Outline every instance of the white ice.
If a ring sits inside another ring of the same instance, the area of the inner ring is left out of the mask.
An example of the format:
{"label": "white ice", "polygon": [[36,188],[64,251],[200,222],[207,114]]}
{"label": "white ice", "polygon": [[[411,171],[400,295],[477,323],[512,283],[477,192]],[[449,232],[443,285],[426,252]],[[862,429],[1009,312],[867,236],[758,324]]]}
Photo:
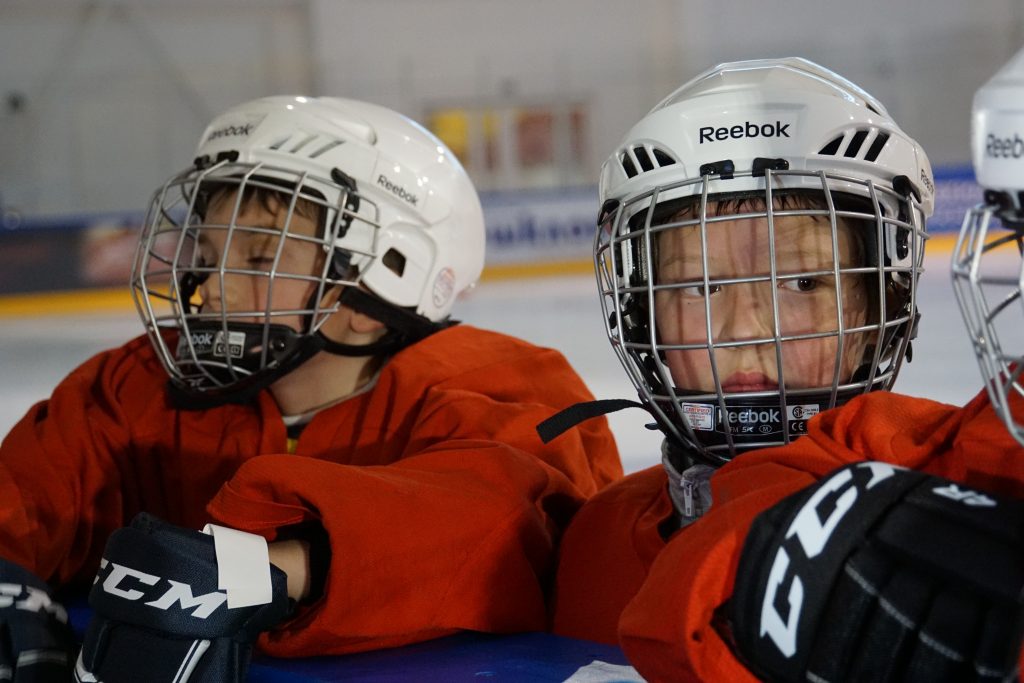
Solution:
{"label": "white ice", "polygon": [[[469,294],[456,311],[457,317],[466,322],[511,334],[561,350],[580,373],[597,398],[636,398],[636,394],[605,338],[593,276],[567,276],[539,279],[484,282]],[[133,311],[120,314],[0,319],[0,434],[5,434],[33,403],[44,398],[69,371],[96,352],[121,343],[143,330]],[[913,343],[913,361],[905,366],[895,388],[900,392],[962,405],[982,388],[980,377],[955,301],[949,279],[949,254],[942,251],[928,258],[918,297],[922,318],[917,341]],[[643,411],[631,409],[609,416],[627,472],[658,463],[661,437],[643,426],[651,420]]]}

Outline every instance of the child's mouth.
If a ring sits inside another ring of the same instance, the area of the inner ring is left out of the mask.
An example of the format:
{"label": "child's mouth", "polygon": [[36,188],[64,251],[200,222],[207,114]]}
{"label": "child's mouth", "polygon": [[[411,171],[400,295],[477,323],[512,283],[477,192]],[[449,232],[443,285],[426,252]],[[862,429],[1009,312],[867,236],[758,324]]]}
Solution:
{"label": "child's mouth", "polygon": [[723,391],[727,393],[740,393],[777,390],[779,384],[763,373],[757,372],[736,372],[729,376],[722,384]]}

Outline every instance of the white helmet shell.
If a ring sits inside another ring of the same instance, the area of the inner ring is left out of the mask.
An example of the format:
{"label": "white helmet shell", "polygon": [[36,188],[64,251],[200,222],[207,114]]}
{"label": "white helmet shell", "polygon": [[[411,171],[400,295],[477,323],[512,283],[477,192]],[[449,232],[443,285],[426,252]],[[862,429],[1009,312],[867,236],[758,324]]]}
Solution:
{"label": "white helmet shell", "polygon": [[[741,61],[723,64],[705,71],[669,95],[632,128],[601,170],[600,193],[602,200],[637,195],[678,178],[703,176],[702,168],[729,159],[737,172],[753,168],[756,159],[785,159],[792,171],[819,171],[856,176],[890,187],[895,177],[906,176],[919,193],[923,213],[930,216],[934,202],[934,182],[930,164],[918,144],[898,127],[881,103],[853,83],[820,66],[802,58]],[[755,177],[710,181],[708,194],[763,189],[763,181]],[[787,178],[788,187],[820,190],[820,182],[813,176]],[[852,184],[834,190],[863,194],[863,186]],[[673,195],[660,195],[660,201],[683,196],[681,189]]]}
{"label": "white helmet shell", "polygon": [[973,101],[971,142],[972,146],[972,160],[977,182],[985,189],[1008,193],[1016,208],[1021,208],[1019,192],[1024,189],[1024,50],[1022,50],[977,91]]}
{"label": "white helmet shell", "polygon": [[[368,257],[352,261],[361,271],[360,282],[376,295],[395,306],[415,308],[415,312],[434,322],[448,317],[457,294],[478,281],[484,263],[485,235],[482,209],[475,188],[458,160],[438,138],[410,119],[385,107],[344,98],[274,96],[247,102],[220,115],[205,129],[196,155],[214,161],[230,153],[236,163],[260,165],[259,175],[294,180],[296,171],[308,174],[304,184],[320,192],[330,205],[336,205],[343,190],[332,178],[332,170],[339,169],[352,179],[363,202],[359,214],[366,214],[367,222],[356,221],[336,246]],[[393,248],[406,259],[401,276],[382,264],[380,257]],[[288,169],[288,174],[276,174],[274,168]],[[372,206],[380,215],[369,214]]]}

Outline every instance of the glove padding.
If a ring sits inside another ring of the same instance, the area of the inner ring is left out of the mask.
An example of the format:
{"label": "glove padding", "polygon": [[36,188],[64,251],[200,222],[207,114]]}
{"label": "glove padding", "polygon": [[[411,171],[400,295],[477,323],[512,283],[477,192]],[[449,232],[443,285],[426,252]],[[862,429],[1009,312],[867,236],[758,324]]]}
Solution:
{"label": "glove padding", "polygon": [[16,683],[36,683],[67,682],[71,676],[74,647],[74,641],[65,608],[53,600],[47,584],[20,565],[0,559],[0,681],[12,681]]}
{"label": "glove padding", "polygon": [[754,673],[768,681],[926,681],[930,683],[1016,680],[1024,623],[1024,502],[975,491],[945,479],[876,462],[864,462],[842,468],[757,516],[750,530],[739,561],[731,609],[732,634],[739,656]]}
{"label": "glove padding", "polygon": [[218,569],[213,536],[173,526],[142,513],[129,526],[112,533],[106,547],[100,571],[88,598],[93,614],[75,670],[76,681],[112,683],[211,681],[225,682],[244,681],[253,644],[260,633],[275,626],[291,613],[291,604],[287,594],[285,573],[271,565],[272,602],[248,607],[228,608],[226,592],[218,590]]}

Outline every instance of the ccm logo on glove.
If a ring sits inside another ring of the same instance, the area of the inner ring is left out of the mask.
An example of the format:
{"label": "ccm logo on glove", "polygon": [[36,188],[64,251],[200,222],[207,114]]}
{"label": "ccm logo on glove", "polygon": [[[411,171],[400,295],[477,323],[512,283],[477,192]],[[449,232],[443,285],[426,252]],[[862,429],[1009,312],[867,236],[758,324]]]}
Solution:
{"label": "ccm logo on glove", "polygon": [[53,616],[62,623],[67,623],[67,613],[64,607],[53,601],[45,591],[31,586],[13,583],[0,583],[0,609],[12,607],[16,609],[34,612],[47,612]]}
{"label": "ccm logo on glove", "polygon": [[[770,570],[768,583],[761,609],[760,635],[768,635],[785,657],[793,657],[797,648],[797,631],[804,599],[804,582],[799,574],[823,551],[836,528],[855,503],[860,495],[892,476],[897,468],[881,462],[863,462],[852,468],[841,470],[822,484],[800,509],[785,534],[785,542],[779,547]],[[782,615],[776,607],[777,596],[786,590],[788,608]]]}
{"label": "ccm logo on glove", "polygon": [[228,601],[226,592],[217,591],[196,596],[188,584],[164,578],[103,559],[95,583],[101,583],[102,590],[106,593],[126,600],[137,601],[146,598],[154,598],[143,604],[162,610],[167,610],[179,603],[183,611],[195,608],[191,613],[192,617],[205,619]]}

